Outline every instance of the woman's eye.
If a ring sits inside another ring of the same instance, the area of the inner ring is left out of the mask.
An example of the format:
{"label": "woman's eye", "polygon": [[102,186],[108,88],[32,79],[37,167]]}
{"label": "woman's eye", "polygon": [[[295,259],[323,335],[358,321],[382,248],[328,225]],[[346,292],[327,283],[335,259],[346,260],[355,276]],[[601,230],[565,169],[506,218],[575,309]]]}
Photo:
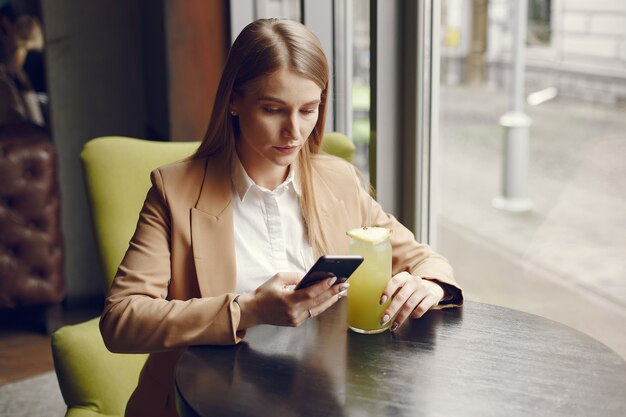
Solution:
{"label": "woman's eye", "polygon": [[280,109],[272,107],[264,107],[264,111],[267,113],[276,113],[280,112]]}
{"label": "woman's eye", "polygon": [[301,112],[302,113],[307,115],[312,114],[314,114],[316,111],[316,109],[302,109]]}

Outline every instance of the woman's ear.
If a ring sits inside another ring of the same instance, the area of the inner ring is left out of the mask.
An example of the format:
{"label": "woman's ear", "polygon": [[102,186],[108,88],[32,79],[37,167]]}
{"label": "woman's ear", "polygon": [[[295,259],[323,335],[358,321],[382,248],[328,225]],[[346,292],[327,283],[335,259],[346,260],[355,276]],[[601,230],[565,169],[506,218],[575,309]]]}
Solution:
{"label": "woman's ear", "polygon": [[237,93],[233,91],[229,102],[229,113],[233,116],[237,116],[239,113],[239,103],[240,97]]}

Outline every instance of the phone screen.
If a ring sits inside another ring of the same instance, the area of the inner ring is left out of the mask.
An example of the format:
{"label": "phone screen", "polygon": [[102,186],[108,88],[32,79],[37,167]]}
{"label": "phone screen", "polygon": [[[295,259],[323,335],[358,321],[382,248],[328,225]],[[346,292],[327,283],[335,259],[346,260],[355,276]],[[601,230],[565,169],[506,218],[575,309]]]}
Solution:
{"label": "phone screen", "polygon": [[331,255],[327,255],[319,258],[317,262],[313,266],[306,274],[296,287],[296,290],[307,287],[329,277],[336,276],[337,278],[335,285],[346,281],[363,261],[363,257],[356,255],[337,256]]}

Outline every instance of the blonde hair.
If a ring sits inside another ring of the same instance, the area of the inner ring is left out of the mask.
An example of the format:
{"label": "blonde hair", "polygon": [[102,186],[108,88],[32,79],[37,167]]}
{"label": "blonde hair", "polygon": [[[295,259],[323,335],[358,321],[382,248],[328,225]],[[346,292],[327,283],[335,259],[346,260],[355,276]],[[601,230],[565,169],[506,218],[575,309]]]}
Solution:
{"label": "blonde hair", "polygon": [[299,151],[297,165],[302,194],[300,200],[307,236],[316,256],[327,253],[329,246],[321,224],[320,216],[316,204],[312,180],[312,155],[319,153],[324,129],[329,78],[328,62],[317,37],[303,25],[295,21],[274,19],[261,19],[251,23],[244,28],[231,47],[217,91],[216,98],[208,128],[201,144],[194,157],[205,157],[217,155],[230,158],[234,149],[238,134],[238,119],[229,115],[229,104],[233,94],[242,94],[248,85],[261,77],[267,76],[280,69],[287,68],[315,82],[322,89],[318,120],[304,147]]}

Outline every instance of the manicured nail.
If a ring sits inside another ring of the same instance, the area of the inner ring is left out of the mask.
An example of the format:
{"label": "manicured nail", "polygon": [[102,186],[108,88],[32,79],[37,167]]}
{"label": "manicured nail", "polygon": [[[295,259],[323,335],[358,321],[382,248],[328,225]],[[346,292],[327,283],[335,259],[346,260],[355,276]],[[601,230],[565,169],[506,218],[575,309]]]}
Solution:
{"label": "manicured nail", "polygon": [[344,290],[338,293],[338,299],[342,299],[340,298],[347,296],[347,290]]}
{"label": "manicured nail", "polygon": [[395,332],[396,331],[398,327],[398,323],[396,322],[394,322],[391,327],[391,332]]}
{"label": "manicured nail", "polygon": [[339,291],[342,292],[343,292],[349,288],[351,286],[347,283],[343,283],[339,285]]}
{"label": "manicured nail", "polygon": [[385,295],[383,295],[380,300],[379,303],[381,305],[385,303],[387,301],[388,297]]}
{"label": "manicured nail", "polygon": [[331,277],[333,278],[328,279],[327,283],[328,287],[331,287],[335,282],[337,278],[335,277]]}
{"label": "manicured nail", "polygon": [[383,325],[384,325],[389,321],[390,317],[388,314],[385,314],[382,318],[380,324]]}

